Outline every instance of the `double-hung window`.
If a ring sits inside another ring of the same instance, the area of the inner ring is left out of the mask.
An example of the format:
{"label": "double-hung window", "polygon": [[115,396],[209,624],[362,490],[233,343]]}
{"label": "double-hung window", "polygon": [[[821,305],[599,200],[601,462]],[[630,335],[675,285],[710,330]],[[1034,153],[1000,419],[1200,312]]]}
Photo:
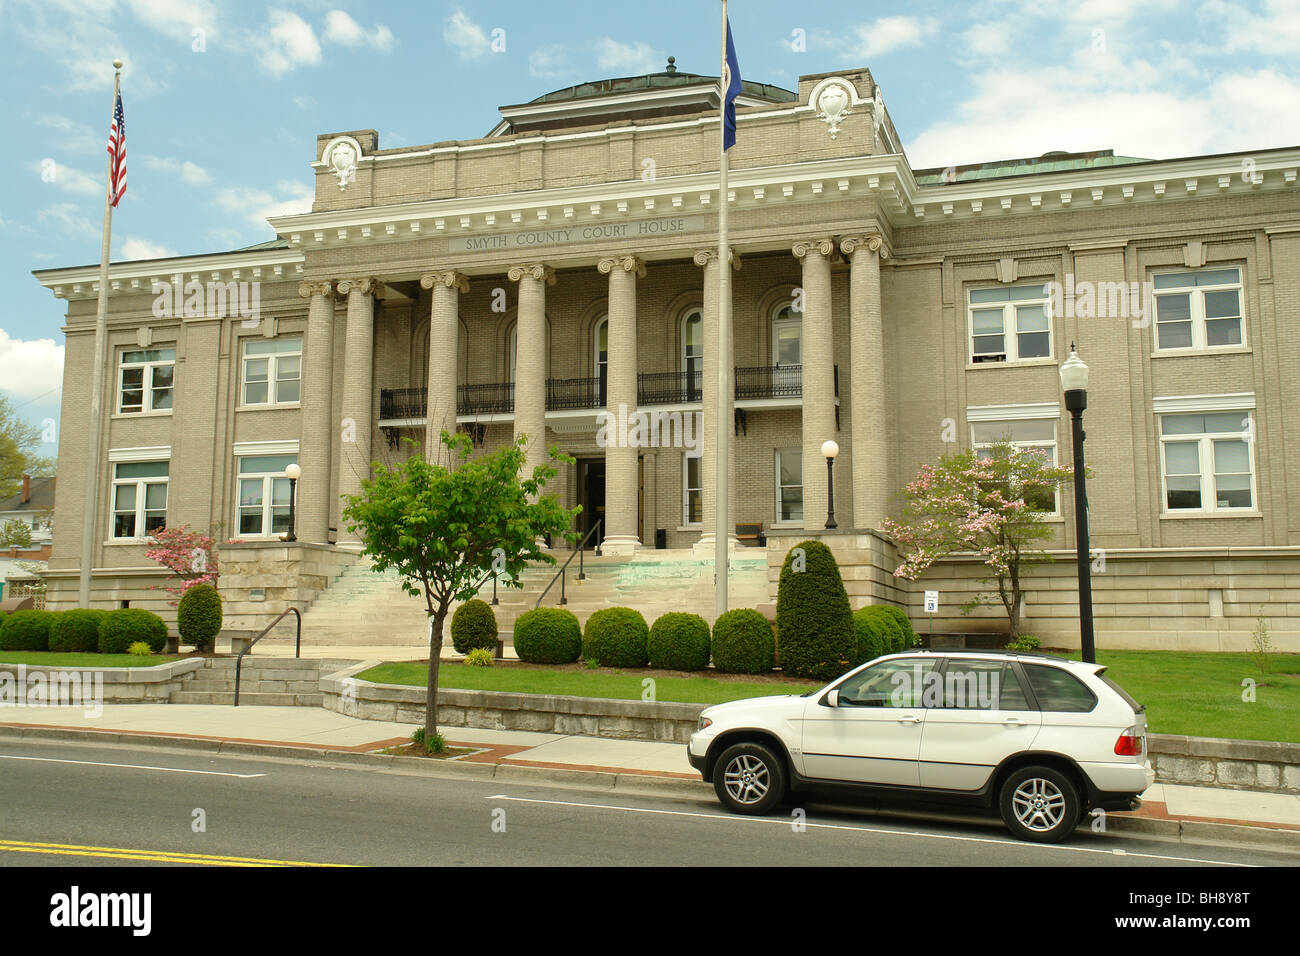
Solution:
{"label": "double-hung window", "polygon": [[175,348],[124,351],[121,356],[119,376],[119,390],[118,413],[135,414],[170,411],[173,407],[175,367]]}
{"label": "double-hung window", "polygon": [[968,304],[970,336],[970,360],[972,364],[995,363],[1008,363],[1053,357],[1053,346],[1048,291],[1044,284],[970,289]]}
{"label": "double-hung window", "polygon": [[776,510],[778,522],[802,523],[804,516],[804,508],[802,474],[802,450],[798,448],[777,449],[775,466],[776,484]]}
{"label": "double-hung window", "polygon": [[[986,457],[989,448],[997,442],[1006,441],[1017,450],[1039,453],[1048,466],[1054,467],[1057,462],[1056,420],[1043,418],[996,421],[974,421],[971,425],[973,447],[982,457]],[[1034,488],[1025,497],[1026,503],[1035,510],[1045,512],[1054,516],[1060,514],[1059,497],[1059,488]]]}
{"label": "double-hung window", "polygon": [[694,310],[684,318],[682,325],[682,366],[684,382],[683,396],[685,401],[692,402],[701,400],[703,347],[702,315],[699,310]]}
{"label": "double-hung window", "polygon": [[113,490],[113,519],[112,538],[117,539],[141,539],[164,527],[166,519],[169,461],[119,462],[114,463]]}
{"label": "double-hung window", "polygon": [[300,399],[301,381],[302,340],[300,336],[288,336],[272,339],[249,339],[244,341],[243,356],[243,406],[260,406],[298,403]]}
{"label": "double-hung window", "polygon": [[1244,345],[1241,270],[1236,267],[1154,275],[1156,350],[1160,351],[1171,350],[1203,350]]}
{"label": "double-hung window", "polygon": [[1252,450],[1253,424],[1250,410],[1225,412],[1182,414],[1164,414],[1160,416],[1160,438],[1166,512],[1198,512],[1249,511],[1255,508],[1255,482]]}
{"label": "double-hung window", "polygon": [[269,537],[287,532],[289,527],[291,485],[285,471],[289,465],[297,463],[297,454],[247,456],[238,458],[238,527],[240,536]]}
{"label": "double-hung window", "polygon": [[703,521],[702,508],[702,457],[697,454],[683,456],[683,524],[688,525],[698,525]]}

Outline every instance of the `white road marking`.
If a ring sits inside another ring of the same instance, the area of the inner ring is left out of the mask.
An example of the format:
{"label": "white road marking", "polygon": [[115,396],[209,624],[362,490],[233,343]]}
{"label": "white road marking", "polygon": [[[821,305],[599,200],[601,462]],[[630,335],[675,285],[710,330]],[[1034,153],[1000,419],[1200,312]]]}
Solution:
{"label": "white road marking", "polygon": [[161,767],[141,765],[128,765],[112,763],[41,757],[6,755],[0,754],[0,759],[25,760],[41,762],[49,762],[129,769],[135,769],[166,772],[224,776],[246,779],[267,776],[263,773],[249,774],[243,774],[224,772]]}
{"label": "white road marking", "polygon": [[[1120,849],[1109,849],[1034,843],[1026,841],[992,839],[926,832],[803,821],[800,825],[811,828],[848,831],[899,836],[907,836],[1014,847],[1036,848],[1142,858],[1177,862],[1253,868],[1258,865],[1253,864],[1144,853],[1134,853]],[[741,823],[765,823],[790,828],[791,820],[695,812],[524,798],[498,794],[485,799],[594,809],[613,810],[648,814],[681,816]]]}

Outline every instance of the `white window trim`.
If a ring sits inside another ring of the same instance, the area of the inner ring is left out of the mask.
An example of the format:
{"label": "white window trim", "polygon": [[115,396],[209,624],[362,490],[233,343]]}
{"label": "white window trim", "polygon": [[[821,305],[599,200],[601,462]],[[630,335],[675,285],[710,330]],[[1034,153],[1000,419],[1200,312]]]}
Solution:
{"label": "white window trim", "polygon": [[[1250,408],[1204,408],[1166,409],[1162,414],[1246,411],[1251,424],[1239,432],[1221,432],[1173,435],[1164,435],[1159,417],[1156,422],[1161,483],[1160,518],[1220,516],[1254,516],[1260,514],[1254,437],[1256,426],[1252,400]],[[1214,483],[1215,477],[1213,444],[1215,440],[1242,440],[1247,433],[1251,436],[1243,439],[1247,446],[1250,475],[1251,504],[1246,507],[1218,507]],[[1201,507],[1196,509],[1171,509],[1168,505],[1168,476],[1165,445],[1172,443],[1188,443],[1197,442]]]}
{"label": "white window trim", "polygon": [[[1190,276],[1201,270],[1187,270],[1159,271],[1151,273],[1152,287],[1151,319],[1153,354],[1160,355],[1250,350],[1247,335],[1245,279],[1243,266],[1235,264],[1203,266],[1204,271],[1235,269],[1238,274],[1238,282],[1206,286],[1195,286],[1177,287],[1155,290],[1154,283],[1157,276]],[[1221,345],[1208,345],[1206,339],[1205,292],[1237,290],[1240,309],[1240,342]],[[1192,345],[1162,348],[1159,341],[1159,330],[1158,309],[1156,301],[1160,296],[1175,295],[1189,292]]]}
{"label": "white window trim", "polygon": [[108,459],[109,463],[171,460],[171,446],[149,446],[147,447],[131,447],[108,449]]}
{"label": "white window trim", "polygon": [[693,530],[703,528],[703,521],[693,522],[689,520],[689,498],[691,489],[688,482],[690,460],[695,459],[700,461],[700,486],[698,490],[701,497],[701,504],[703,500],[703,479],[702,454],[682,454],[682,527]]}
{"label": "white window trim", "polygon": [[1241,410],[1254,410],[1256,406],[1255,396],[1253,392],[1245,393],[1229,393],[1209,395],[1171,396],[1153,398],[1153,413],[1158,414],[1221,412]]}
{"label": "white window trim", "polygon": [[[1034,405],[1012,406],[986,406],[967,409],[968,431],[972,450],[977,452],[981,449],[991,447],[991,443],[986,442],[976,443],[974,435],[974,423],[1013,421],[1052,421],[1054,438],[1029,441],[1009,441],[1010,446],[1018,450],[1039,448],[1051,446],[1053,454],[1052,466],[1060,468],[1061,462],[1060,416],[1058,403],[1041,403]],[[1061,507],[1061,489],[1059,485],[1054,488],[1055,509],[1050,512],[1041,512],[1046,520],[1064,519]],[[986,414],[999,409],[1006,410],[1010,413],[1003,415]],[[1037,409],[1037,413],[1029,412]]]}
{"label": "white window trim", "polygon": [[[119,354],[118,364],[117,395],[115,414],[126,416],[155,415],[160,416],[171,415],[174,409],[176,394],[176,367],[175,346],[167,345],[153,349],[123,348]],[[172,390],[173,407],[154,410],[153,405],[153,370],[160,367],[171,367],[173,372]],[[142,393],[142,405],[139,411],[128,411],[123,409],[124,373],[127,368],[139,368],[143,370],[141,387]],[[172,351],[174,356],[169,360],[162,360],[147,362],[125,362],[124,357],[128,352],[149,350]]]}
{"label": "white window trim", "polygon": [[[972,303],[970,293],[999,287],[985,285],[969,287],[966,294],[967,308],[967,368],[1002,367],[1012,365],[1055,364],[1055,319],[1051,309],[1051,297],[1045,293],[1041,298],[1015,300],[1001,303]],[[999,362],[992,361],[976,362],[973,315],[976,310],[984,311],[995,309],[1001,306],[1003,313],[1004,360]],[[1019,356],[1019,335],[1017,321],[1016,306],[1042,304],[1047,317],[1048,355],[1023,358]],[[1021,287],[1034,287],[1041,284],[1046,291],[1046,283],[1022,283],[1016,284]]]}
{"label": "white window trim", "polygon": [[[300,407],[304,374],[302,337],[296,334],[284,337],[286,341],[291,338],[298,339],[298,347],[296,351],[281,351],[262,353],[251,356],[247,355],[247,346],[249,342],[254,341],[255,337],[246,337],[240,340],[240,373],[239,402],[238,409],[287,408]],[[278,366],[280,359],[297,357],[299,361],[298,383],[299,387],[299,399],[291,402],[277,402]],[[250,361],[257,361],[263,359],[268,360],[267,375],[267,400],[263,402],[247,402],[247,366]]]}
{"label": "white window trim", "polygon": [[968,422],[981,422],[1015,420],[1039,420],[1046,419],[1059,420],[1061,416],[1061,408],[1059,402],[990,406],[972,406],[966,408],[966,417]]}
{"label": "white window trim", "polygon": [[805,519],[782,519],[781,514],[781,491],[783,487],[796,487],[793,485],[783,486],[780,479],[781,475],[781,452],[799,452],[801,456],[800,482],[798,486],[801,491],[801,497],[803,491],[802,468],[802,448],[792,447],[774,449],[774,513],[773,528],[802,527]]}
{"label": "white window trim", "polygon": [[233,454],[238,458],[255,456],[296,454],[300,454],[300,442],[297,438],[290,440],[268,441],[247,441],[233,443]]}
{"label": "white window trim", "polygon": [[[240,443],[235,447],[263,446],[256,451],[237,453],[234,498],[236,535],[239,539],[260,540],[275,540],[280,537],[273,529],[273,494],[274,480],[286,477],[283,471],[277,473],[267,472],[243,472],[241,457],[257,455],[292,454],[297,455],[297,441],[293,442],[256,442]],[[246,533],[239,530],[241,523],[243,508],[240,501],[240,485],[245,480],[252,480],[257,478],[262,478],[262,531],[258,533]],[[286,450],[270,451],[264,446],[287,446],[291,444],[295,446],[292,452]]]}
{"label": "white window trim", "polygon": [[[593,327],[593,377],[599,378],[601,374],[601,367],[603,363],[608,373],[609,335],[609,318],[607,314],[597,320]],[[602,327],[606,329],[606,361],[602,363],[600,357],[600,335]]]}
{"label": "white window trim", "polygon": [[[170,448],[166,447],[166,455],[157,454],[161,449],[138,449],[142,452],[155,452],[144,457],[134,456],[120,456],[124,452],[129,452],[133,449],[120,449],[110,450],[110,496],[108,512],[109,522],[108,541],[115,544],[143,543],[153,540],[151,535],[139,533],[145,528],[146,515],[147,485],[160,484],[168,488],[166,504],[164,508],[164,528],[166,524],[166,513],[170,505],[169,481],[171,476],[128,479],[119,480],[116,476],[116,465],[120,463],[139,463],[163,461],[170,463]],[[117,487],[135,485],[135,521],[136,534],[131,536],[119,536],[115,534],[117,512],[116,505]],[[119,457],[112,457],[119,452]]]}

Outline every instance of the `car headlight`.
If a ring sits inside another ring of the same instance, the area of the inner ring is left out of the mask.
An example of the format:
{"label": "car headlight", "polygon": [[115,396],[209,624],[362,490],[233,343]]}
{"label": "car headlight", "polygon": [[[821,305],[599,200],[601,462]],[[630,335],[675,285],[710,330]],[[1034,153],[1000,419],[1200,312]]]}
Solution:
{"label": "car headlight", "polygon": [[713,723],[712,719],[701,714],[698,721],[697,732],[703,731]]}

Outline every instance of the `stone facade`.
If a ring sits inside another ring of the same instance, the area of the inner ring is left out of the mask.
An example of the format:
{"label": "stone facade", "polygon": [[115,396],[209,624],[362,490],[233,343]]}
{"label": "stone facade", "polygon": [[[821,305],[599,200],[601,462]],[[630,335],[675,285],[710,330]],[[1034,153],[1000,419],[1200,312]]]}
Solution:
{"label": "stone facade", "polygon": [[[839,442],[834,491],[839,526],[870,544],[851,565],[876,584],[854,597],[918,608],[923,588],[939,586],[951,612],[977,576],[971,562],[949,561],[913,587],[880,577],[889,544],[872,533],[918,467],[973,441],[973,424],[1030,421],[1048,429],[1058,462],[1071,452],[1057,369],[1073,341],[1088,364],[1091,545],[1107,554],[1108,572],[1094,576],[1099,630],[1136,644],[1239,647],[1263,612],[1280,646],[1300,646],[1300,345],[1295,318],[1300,305],[1300,148],[1156,162],[1085,153],[941,170],[912,170],[868,70],[802,76],[795,91],[747,85],[729,186],[733,334],[726,394],[734,394],[730,516],[735,524],[759,524],[776,548],[787,530],[820,530],[827,506],[823,440]],[[396,460],[456,421],[486,451],[526,434],[532,462],[554,444],[579,461],[562,467],[550,491],[602,518],[612,551],[703,546],[712,534],[718,254],[716,80],[671,72],[562,91],[502,112],[502,122],[486,138],[383,150],[373,129],[318,137],[313,211],[272,220],[279,241],[232,253],[113,265],[100,475],[93,598],[100,607],[133,597],[153,607],[145,587],[159,579],[135,537],[114,537],[114,464],[139,460],[169,461],[166,523],[240,532],[241,461],[296,455],[299,539],[328,550],[357,547],[339,520],[339,496],[355,492],[368,460]],[[1193,348],[1159,348],[1157,321],[1067,308],[1050,313],[1044,355],[1014,306],[1001,333],[1006,360],[977,362],[975,293],[1151,281],[1169,272],[1204,278],[1227,268],[1237,272],[1237,339]],[[1248,423],[1249,506],[1169,509],[1160,428],[1162,415],[1230,413]],[[96,284],[94,269],[50,269],[37,277],[68,305],[58,515],[68,529],[82,523]],[[600,443],[599,412],[702,415],[701,467],[687,466],[682,442],[635,448]],[[154,287],[176,275],[201,284],[259,282],[259,315],[200,308],[196,315],[159,315]],[[120,410],[124,353],[174,349],[174,403],[153,413]],[[1064,560],[1037,574],[1024,630],[1071,643],[1071,566]],[[250,360],[300,339],[300,387],[293,400],[249,402]],[[75,603],[79,535],[62,535],[50,562],[51,607]],[[797,480],[803,514],[781,521],[778,453]],[[1065,558],[1073,547],[1073,501],[1063,494],[1050,548]],[[796,362],[781,347],[792,324],[800,330]],[[952,617],[936,624],[957,631],[980,619]],[[242,540],[276,540],[266,527]]]}

